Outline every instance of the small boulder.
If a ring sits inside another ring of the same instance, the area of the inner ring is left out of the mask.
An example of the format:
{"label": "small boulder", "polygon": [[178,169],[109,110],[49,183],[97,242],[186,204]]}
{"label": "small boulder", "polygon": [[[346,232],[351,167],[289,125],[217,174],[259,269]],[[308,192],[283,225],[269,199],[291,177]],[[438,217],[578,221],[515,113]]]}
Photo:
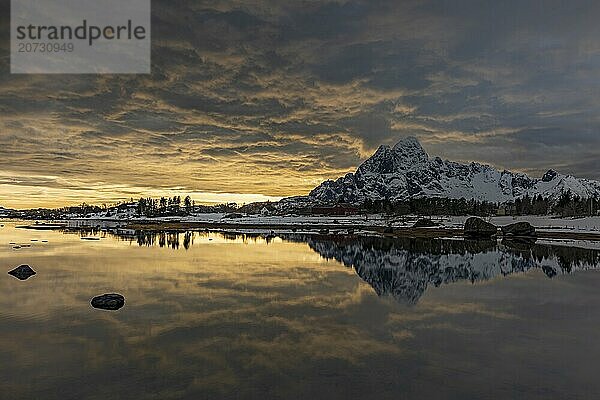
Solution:
{"label": "small boulder", "polygon": [[8,274],[20,280],[26,280],[32,276],[36,274],[36,272],[28,265],[21,265],[16,268],[8,272]]}
{"label": "small boulder", "polygon": [[466,220],[464,227],[464,235],[470,237],[491,237],[497,233],[497,227],[491,223],[487,222],[480,218],[475,217],[471,217]]}
{"label": "small boulder", "polygon": [[113,311],[118,310],[123,307],[125,303],[125,299],[121,294],[106,294],[99,296],[94,297],[91,301],[92,307],[99,309],[107,310],[111,310]]}
{"label": "small boulder", "polygon": [[536,232],[535,228],[528,222],[519,222],[515,223],[505,226],[501,227],[502,232],[504,236],[511,236],[532,237],[536,237]]}
{"label": "small boulder", "polygon": [[438,225],[430,219],[424,218],[417,220],[415,224],[414,223],[413,228],[417,228],[434,227]]}

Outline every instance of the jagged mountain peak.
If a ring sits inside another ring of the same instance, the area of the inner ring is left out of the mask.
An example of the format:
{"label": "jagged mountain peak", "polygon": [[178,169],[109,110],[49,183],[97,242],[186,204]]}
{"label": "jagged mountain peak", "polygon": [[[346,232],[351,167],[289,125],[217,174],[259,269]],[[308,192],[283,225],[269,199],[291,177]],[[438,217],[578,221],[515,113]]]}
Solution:
{"label": "jagged mountain peak", "polygon": [[402,161],[410,163],[417,163],[419,164],[429,160],[429,156],[420,143],[416,137],[410,136],[399,141],[393,148],[394,152]]}
{"label": "jagged mountain peak", "polygon": [[413,150],[416,152],[420,152],[425,153],[425,151],[417,138],[413,136],[408,136],[403,138],[396,143],[393,147],[395,151],[399,150],[408,149]]}
{"label": "jagged mountain peak", "polygon": [[429,156],[423,148],[417,138],[413,137],[406,137],[392,147],[388,145],[380,145],[374,155],[365,161],[357,170],[357,174],[391,174],[412,169],[429,161]]}
{"label": "jagged mountain peak", "polygon": [[600,182],[563,175],[551,169],[540,179],[532,178],[524,174],[498,170],[491,166],[474,162],[467,164],[444,160],[438,157],[430,158],[419,142],[415,137],[408,137],[401,140],[394,146],[384,145],[379,147],[372,157],[363,162],[354,174],[349,174],[335,181],[327,181],[312,190],[302,201],[308,204],[322,204],[349,203],[360,205],[367,200],[382,200],[399,201],[412,198],[429,197],[474,199],[479,201],[502,202],[512,201],[525,196],[534,197],[538,195],[548,199],[558,199],[564,193],[568,192],[581,198],[600,197]]}

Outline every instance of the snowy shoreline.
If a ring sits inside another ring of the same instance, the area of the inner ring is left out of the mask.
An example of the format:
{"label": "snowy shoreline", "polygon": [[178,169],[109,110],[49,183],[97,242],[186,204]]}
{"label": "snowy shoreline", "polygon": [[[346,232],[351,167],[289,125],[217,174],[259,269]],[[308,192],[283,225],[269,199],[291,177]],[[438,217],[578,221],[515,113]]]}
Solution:
{"label": "snowy shoreline", "polygon": [[[63,221],[74,225],[78,223],[89,226],[96,222],[103,226],[145,225],[176,224],[212,224],[221,226],[228,225],[237,226],[241,225],[264,226],[289,226],[318,225],[337,226],[341,228],[348,228],[364,226],[402,228],[411,228],[418,219],[423,218],[432,219],[438,226],[430,229],[462,229],[466,220],[470,216],[419,216],[415,215],[397,216],[390,216],[383,214],[340,216],[311,216],[283,215],[279,216],[243,215],[232,217],[222,213],[214,213],[212,214],[198,214],[182,217],[159,217],[153,218],[126,216],[105,217],[95,216],[88,218],[77,217],[64,219]],[[563,218],[551,216],[535,216],[493,216],[485,219],[497,226],[502,226],[517,222],[524,221],[531,223],[538,231],[592,233],[600,234],[600,216],[575,218]]]}
{"label": "snowy shoreline", "polygon": [[[92,229],[112,231],[132,236],[138,231],[175,231],[179,232],[198,230],[236,234],[255,234],[270,237],[287,234],[332,235],[341,237],[360,236],[375,236],[450,239],[462,240],[464,223],[469,216],[392,216],[381,214],[344,216],[310,216],[288,215],[275,216],[253,215],[237,215],[233,217],[229,214],[216,213],[212,214],[198,214],[182,217],[143,218],[129,215],[119,215],[110,217],[92,216],[88,218],[75,217],[37,224],[41,227],[59,224],[62,229]],[[538,243],[552,243],[560,245],[593,248],[600,248],[600,217],[568,218],[561,218],[550,216],[504,216],[486,218],[498,227],[521,221],[527,221],[535,227],[538,234]],[[430,218],[437,226],[425,228],[413,228],[414,223],[421,218]]]}

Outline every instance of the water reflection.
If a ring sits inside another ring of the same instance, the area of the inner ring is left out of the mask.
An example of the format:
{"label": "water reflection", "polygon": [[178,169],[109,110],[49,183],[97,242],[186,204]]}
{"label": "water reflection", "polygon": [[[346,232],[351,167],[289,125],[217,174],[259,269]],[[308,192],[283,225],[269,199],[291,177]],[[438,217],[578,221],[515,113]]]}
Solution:
{"label": "water reflection", "polygon": [[[513,274],[526,272],[533,268],[539,269],[549,278],[579,270],[597,268],[600,264],[600,250],[539,243],[525,240],[504,240],[500,242],[489,240],[465,240],[406,238],[393,238],[288,234],[281,234],[280,239],[287,242],[305,243],[323,258],[335,260],[354,270],[359,277],[370,285],[379,296],[390,296],[402,304],[416,304],[430,286],[436,287],[460,281],[475,283]],[[210,232],[183,232],[113,231],[107,233],[122,240],[136,243],[140,246],[155,246],[179,249],[182,242],[184,250],[189,250],[195,239],[210,237]],[[219,233],[220,240],[243,243],[262,241],[269,244],[274,236],[260,233]],[[98,234],[92,230],[81,234]]]}
{"label": "water reflection", "polygon": [[356,238],[349,240],[339,240],[306,238],[307,242],[312,249],[327,259],[335,259],[348,267],[352,267],[363,280],[370,284],[378,295],[389,295],[402,303],[416,304],[430,285],[438,286],[459,281],[479,282],[489,280],[496,277],[526,272],[533,268],[540,268],[548,278],[552,278],[559,274],[569,273],[575,270],[597,268],[600,262],[600,252],[596,250],[552,245],[509,241],[498,243],[494,241],[411,239]]}
{"label": "water reflection", "polygon": [[[126,398],[131,399],[347,399],[351,398],[406,399],[593,399],[600,390],[595,367],[600,356],[600,342],[596,340],[600,319],[600,272],[567,273],[597,266],[597,252],[556,246],[486,242],[402,240],[316,236],[253,234],[242,235],[201,232],[160,232],[94,231],[35,232],[10,228],[0,230],[0,255],[7,270],[27,262],[39,273],[23,283],[4,273],[0,279],[0,398],[13,400]],[[90,307],[91,297],[103,293],[122,293],[128,304],[115,313],[101,312]],[[9,243],[28,243],[36,238],[31,247],[13,250]],[[100,241],[81,241],[81,236],[101,237]]]}

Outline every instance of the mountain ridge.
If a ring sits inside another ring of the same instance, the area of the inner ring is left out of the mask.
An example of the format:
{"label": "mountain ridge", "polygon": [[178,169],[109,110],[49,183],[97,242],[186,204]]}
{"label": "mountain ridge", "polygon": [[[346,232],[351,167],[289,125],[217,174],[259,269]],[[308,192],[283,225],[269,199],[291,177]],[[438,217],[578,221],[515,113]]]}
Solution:
{"label": "mountain ridge", "polygon": [[300,196],[283,199],[282,205],[329,205],[342,203],[360,205],[369,200],[373,201],[388,200],[393,202],[419,198],[471,199],[499,203],[509,202],[526,196],[533,197],[540,196],[551,201],[557,201],[566,191],[581,198],[600,198],[600,182],[559,173],[551,168],[540,178],[533,178],[523,173],[499,170],[492,166],[475,162],[466,164],[429,156],[416,137],[409,136],[401,140],[393,146],[383,145],[378,148],[373,155],[359,165],[354,173],[349,173],[335,180],[327,180],[315,188],[306,196]]}

